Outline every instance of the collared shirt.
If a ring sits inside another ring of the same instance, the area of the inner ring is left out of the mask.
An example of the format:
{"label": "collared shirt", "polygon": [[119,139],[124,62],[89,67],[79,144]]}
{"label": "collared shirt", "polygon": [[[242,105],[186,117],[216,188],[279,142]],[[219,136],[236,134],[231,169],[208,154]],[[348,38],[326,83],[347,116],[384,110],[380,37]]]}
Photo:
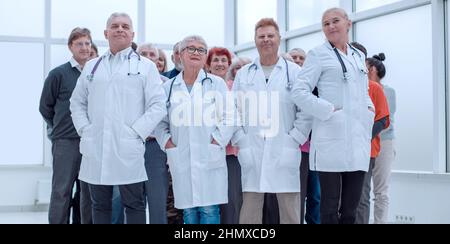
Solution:
{"label": "collared shirt", "polygon": [[121,64],[122,62],[126,60],[129,54],[132,49],[133,48],[129,47],[119,52],[114,55],[109,49],[107,53],[106,54],[106,60],[108,60],[110,67],[111,72],[113,73],[114,70],[116,70],[117,66]]}
{"label": "collared shirt", "polygon": [[73,69],[74,67],[76,68],[81,72],[82,72],[82,68],[80,64],[72,57],[70,61],[70,63]]}

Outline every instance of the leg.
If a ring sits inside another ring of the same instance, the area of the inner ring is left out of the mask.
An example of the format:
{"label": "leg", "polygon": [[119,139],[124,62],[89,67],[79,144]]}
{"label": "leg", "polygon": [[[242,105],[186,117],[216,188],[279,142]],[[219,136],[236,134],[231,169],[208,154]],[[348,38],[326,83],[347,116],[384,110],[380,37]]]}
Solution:
{"label": "leg", "polygon": [[187,224],[200,224],[200,215],[199,208],[188,208],[190,209],[186,209],[183,211],[184,223]]}
{"label": "leg", "polygon": [[112,224],[112,204],[113,186],[109,186],[95,185],[89,184],[89,189],[91,194],[92,208],[92,214],[93,224]]}
{"label": "leg", "polygon": [[88,184],[82,181],[80,181],[81,194],[80,197],[80,202],[81,222],[83,224],[92,224],[92,204],[91,197]]}
{"label": "leg", "polygon": [[264,203],[264,193],[256,193],[244,192],[243,195],[243,203],[242,208],[240,214],[240,219],[239,223],[242,224],[262,224],[262,210]]}
{"label": "leg", "polygon": [[228,179],[228,204],[221,205],[221,224],[239,224],[239,218],[240,210],[242,206],[242,195],[241,172],[241,168],[237,157],[231,155],[227,157]]}
{"label": "leg", "polygon": [[309,161],[309,153],[302,152],[302,156],[300,168],[300,175],[301,191],[300,206],[301,211],[300,216],[301,224],[305,223],[304,222],[305,216],[305,202],[307,194],[308,184]]}
{"label": "leg", "polygon": [[362,191],[361,196],[360,202],[357,209],[356,216],[355,224],[369,224],[370,212],[370,196],[371,188],[372,170],[374,166],[375,159],[371,157],[369,170],[365,175]]}
{"label": "leg", "polygon": [[279,209],[278,202],[276,194],[272,193],[265,193],[264,199],[263,210],[263,224],[279,224],[280,222]]}
{"label": "leg", "polygon": [[367,172],[360,171],[356,172],[350,172],[342,173],[342,196],[341,207],[342,211],[341,213],[340,224],[354,224],[356,219],[356,214],[358,206],[360,202],[363,185],[366,173]]}
{"label": "leg", "polygon": [[144,182],[140,182],[142,183],[138,183],[132,184],[119,186],[122,203],[125,209],[125,224],[146,224],[146,211],[144,195]]}
{"label": "leg", "polygon": [[341,173],[320,172],[319,174],[321,194],[320,210],[321,224],[339,224],[339,216],[338,214],[339,210],[339,206],[341,195]]}
{"label": "leg", "polygon": [[374,189],[373,189],[375,197],[374,200],[374,214],[375,224],[386,224],[388,220],[388,214],[389,202],[388,193],[392,164],[395,158],[395,154],[392,140],[381,141],[381,151],[379,156],[376,161],[373,171],[373,181]]}
{"label": "leg", "polygon": [[52,189],[49,210],[49,224],[69,224],[70,205],[72,197],[72,192],[74,184],[79,172],[81,161],[81,155],[79,152],[79,140],[55,140],[52,145],[53,163]]}
{"label": "leg", "polygon": [[179,210],[174,207],[174,196],[172,184],[172,178],[170,173],[168,174],[169,178],[169,190],[167,200],[167,212],[168,224],[183,224],[184,220],[183,219],[183,210]]}
{"label": "leg", "polygon": [[167,162],[167,157],[165,153],[161,150],[157,142],[153,139],[146,143],[145,159],[145,165],[149,181],[145,182],[145,191],[147,200],[149,207],[149,224],[167,224],[167,214],[166,214],[168,190],[169,185],[168,180],[168,174],[166,162]]}
{"label": "leg", "polygon": [[112,206],[112,224],[124,224],[124,214],[125,216],[124,210],[124,206],[123,206],[119,188],[119,186],[113,186]]}
{"label": "leg", "polygon": [[200,224],[220,224],[220,209],[219,205],[215,205],[211,206],[203,207],[198,208],[200,213]]}
{"label": "leg", "polygon": [[308,179],[306,207],[306,214],[305,219],[308,225],[309,224],[320,224],[320,198],[321,200],[320,190],[319,173],[315,171],[309,171]]}
{"label": "leg", "polygon": [[280,223],[283,224],[300,224],[300,200],[301,194],[299,193],[279,193],[275,195],[277,195],[278,203],[280,211],[279,210],[280,218]]}

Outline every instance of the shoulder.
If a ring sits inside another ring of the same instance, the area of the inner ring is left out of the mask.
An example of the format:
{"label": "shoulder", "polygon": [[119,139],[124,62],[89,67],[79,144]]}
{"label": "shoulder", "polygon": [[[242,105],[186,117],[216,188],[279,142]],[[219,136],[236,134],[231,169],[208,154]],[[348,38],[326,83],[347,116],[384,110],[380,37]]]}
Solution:
{"label": "shoulder", "polygon": [[66,62],[68,63],[65,63],[55,68],[49,72],[49,76],[54,75],[58,75],[62,74],[66,72],[72,68],[70,62]]}

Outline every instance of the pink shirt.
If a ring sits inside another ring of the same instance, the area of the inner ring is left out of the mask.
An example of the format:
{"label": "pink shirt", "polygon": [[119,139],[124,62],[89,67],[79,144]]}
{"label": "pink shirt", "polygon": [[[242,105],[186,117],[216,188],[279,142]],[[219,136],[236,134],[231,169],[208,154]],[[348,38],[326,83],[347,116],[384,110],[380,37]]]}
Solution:
{"label": "pink shirt", "polygon": [[300,148],[302,152],[309,153],[310,151],[310,141],[308,140],[304,145],[300,146]]}

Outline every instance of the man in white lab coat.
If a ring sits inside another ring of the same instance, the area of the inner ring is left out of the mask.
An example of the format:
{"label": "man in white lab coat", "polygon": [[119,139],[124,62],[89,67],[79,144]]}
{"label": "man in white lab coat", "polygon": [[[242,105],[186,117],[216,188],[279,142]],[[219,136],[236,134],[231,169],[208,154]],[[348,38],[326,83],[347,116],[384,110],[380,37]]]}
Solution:
{"label": "man in white lab coat", "polygon": [[80,150],[83,156],[80,172],[80,179],[88,183],[90,188],[93,207],[93,224],[111,224],[111,203],[113,186],[118,184],[125,209],[126,223],[131,224],[146,223],[144,194],[144,183],[147,179],[144,163],[145,141],[167,112],[164,103],[164,93],[156,66],[149,60],[141,57],[131,49],[131,45],[134,35],[131,18],[126,13],[113,13],[108,20],[105,36],[109,43],[110,49],[106,54],[89,62],[80,77],[71,99],[71,111],[75,127],[81,137]]}
{"label": "man in white lab coat", "polygon": [[296,106],[290,97],[290,90],[300,70],[299,66],[284,59],[278,55],[280,40],[279,27],[273,19],[262,19],[257,24],[255,30],[255,41],[260,56],[254,62],[243,67],[238,73],[235,80],[233,89],[236,94],[239,118],[242,125],[235,134],[232,140],[240,149],[238,156],[242,169],[243,204],[240,217],[240,224],[262,224],[262,212],[265,193],[276,193],[279,205],[280,223],[285,224],[300,224],[300,177],[299,169],[301,158],[299,145],[305,142],[308,137],[302,131],[305,127],[301,118],[300,109]]}

